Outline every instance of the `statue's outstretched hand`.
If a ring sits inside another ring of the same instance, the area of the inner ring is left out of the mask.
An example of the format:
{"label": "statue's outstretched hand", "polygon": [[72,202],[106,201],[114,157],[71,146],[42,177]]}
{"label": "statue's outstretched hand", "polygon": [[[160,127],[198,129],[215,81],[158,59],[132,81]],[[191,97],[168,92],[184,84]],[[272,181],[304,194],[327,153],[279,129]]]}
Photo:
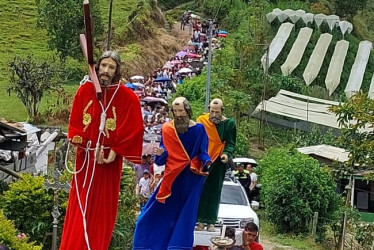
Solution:
{"label": "statue's outstretched hand", "polygon": [[163,148],[155,147],[154,148],[154,154],[158,156],[160,156],[164,151],[164,149]]}

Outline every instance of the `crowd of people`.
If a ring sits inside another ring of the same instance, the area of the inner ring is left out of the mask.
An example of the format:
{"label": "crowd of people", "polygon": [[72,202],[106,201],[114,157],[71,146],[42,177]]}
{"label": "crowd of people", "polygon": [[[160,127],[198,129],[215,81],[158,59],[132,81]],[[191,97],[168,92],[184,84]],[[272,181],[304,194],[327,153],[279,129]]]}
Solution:
{"label": "crowd of people", "polygon": [[[145,143],[159,141],[161,133],[161,128],[163,124],[171,120],[169,116],[170,111],[168,106],[168,102],[171,98],[172,94],[176,92],[178,85],[183,83],[186,78],[190,79],[200,74],[208,59],[208,53],[209,47],[207,34],[209,26],[207,19],[200,23],[200,17],[193,14],[188,10],[183,13],[181,28],[182,30],[187,23],[192,30],[188,33],[192,36],[188,44],[167,61],[163,66],[154,70],[152,75],[147,77],[139,76],[133,76],[125,86],[130,88],[138,95],[141,105],[141,109],[145,134]],[[143,178],[148,178],[143,175],[144,171],[150,172],[149,173],[149,188],[144,188],[144,182],[142,188],[137,188],[142,197],[149,197],[158,181],[164,166],[159,167],[153,163],[152,155],[148,152],[144,152],[141,164],[136,164],[135,167],[137,183]],[[219,49],[221,42],[218,35],[217,24],[213,22],[213,30],[212,49]],[[156,173],[149,169],[155,165],[161,170]]]}

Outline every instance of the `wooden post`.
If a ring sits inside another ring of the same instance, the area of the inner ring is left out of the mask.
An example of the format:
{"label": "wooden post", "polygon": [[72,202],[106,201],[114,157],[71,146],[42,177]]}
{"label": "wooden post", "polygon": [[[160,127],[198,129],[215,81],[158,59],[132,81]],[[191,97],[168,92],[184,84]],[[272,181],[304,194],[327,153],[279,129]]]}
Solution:
{"label": "wooden post", "polygon": [[313,218],[312,233],[312,234],[313,239],[316,235],[316,232],[318,220],[318,212],[315,212]]}
{"label": "wooden post", "polygon": [[347,217],[347,212],[344,212],[344,216],[343,223],[342,227],[343,227],[342,229],[341,244],[339,249],[342,250],[344,250],[345,238],[346,229]]}
{"label": "wooden post", "polygon": [[[346,228],[347,218],[347,213],[345,212],[344,214],[342,226],[342,233],[339,239],[338,249],[344,249],[345,237]],[[347,207],[351,207],[351,192],[355,192],[352,190],[353,176],[354,175],[351,175],[349,181],[349,183],[345,188],[347,192],[347,198],[346,196],[345,206]]]}

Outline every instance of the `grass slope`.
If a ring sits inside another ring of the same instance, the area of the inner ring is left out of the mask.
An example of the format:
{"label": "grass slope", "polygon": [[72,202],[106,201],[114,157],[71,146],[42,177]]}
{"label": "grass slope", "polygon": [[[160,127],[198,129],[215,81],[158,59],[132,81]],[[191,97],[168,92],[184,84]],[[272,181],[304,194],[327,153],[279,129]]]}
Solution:
{"label": "grass slope", "polygon": [[[29,54],[33,54],[36,58],[43,58],[54,54],[48,47],[48,39],[46,29],[36,28],[37,14],[37,8],[35,0],[0,0],[0,70],[3,74],[0,74],[0,118],[4,118],[8,120],[24,121],[27,117],[27,112],[21,101],[17,97],[13,92],[9,97],[6,89],[9,84],[10,77],[9,64],[15,56],[19,56],[23,57]],[[128,22],[128,13],[132,13],[136,8],[137,0],[119,0],[114,2],[113,9],[113,28],[117,29]],[[108,1],[101,0],[100,3],[102,18],[106,30],[108,15],[108,10],[109,6]],[[41,103],[41,111],[50,105],[57,97],[53,94],[46,94]],[[68,93],[74,93],[78,86],[77,82],[64,86]]]}
{"label": "grass slope", "polygon": [[0,0],[0,70],[3,74],[0,74],[0,118],[13,119],[23,121],[27,115],[26,110],[23,105],[13,93],[9,98],[6,88],[9,83],[9,72],[8,63],[16,56],[24,56],[31,53],[38,57],[50,53],[46,42],[47,38],[46,31],[42,30],[36,28],[36,20],[37,8],[35,4],[35,0]]}

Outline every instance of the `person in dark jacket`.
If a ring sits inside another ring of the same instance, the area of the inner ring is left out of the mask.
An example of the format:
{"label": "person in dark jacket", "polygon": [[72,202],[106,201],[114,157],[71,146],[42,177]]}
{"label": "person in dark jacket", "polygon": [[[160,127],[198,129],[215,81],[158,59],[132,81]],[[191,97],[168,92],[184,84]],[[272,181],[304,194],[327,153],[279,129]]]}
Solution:
{"label": "person in dark jacket", "polygon": [[239,181],[244,188],[246,192],[248,197],[249,197],[250,191],[249,186],[250,188],[251,183],[251,179],[250,174],[248,170],[244,169],[244,165],[242,164],[240,164],[237,168],[237,169],[238,170],[234,171],[234,175],[238,181]]}

